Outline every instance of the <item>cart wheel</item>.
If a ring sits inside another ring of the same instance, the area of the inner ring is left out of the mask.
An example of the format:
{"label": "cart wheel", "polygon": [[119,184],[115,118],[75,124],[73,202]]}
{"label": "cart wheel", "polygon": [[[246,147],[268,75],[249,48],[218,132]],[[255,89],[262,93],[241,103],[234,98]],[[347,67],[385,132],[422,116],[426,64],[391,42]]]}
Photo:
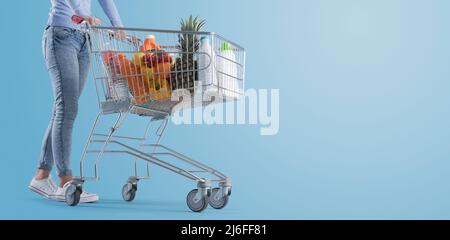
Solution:
{"label": "cart wheel", "polygon": [[122,189],[122,196],[125,201],[130,202],[134,200],[135,198],[136,193],[137,189],[137,185],[136,184],[128,183],[124,185]]}
{"label": "cart wheel", "polygon": [[216,209],[220,209],[224,208],[227,205],[229,198],[228,192],[226,196],[219,196],[217,195],[222,193],[220,188],[215,188],[213,189],[212,190],[212,194],[210,198],[209,197],[209,202],[210,206]]}
{"label": "cart wheel", "polygon": [[80,198],[82,193],[82,187],[79,185],[74,184],[70,184],[70,185],[66,190],[65,195],[66,203],[70,206],[76,206],[80,202]]}
{"label": "cart wheel", "polygon": [[199,189],[193,189],[187,196],[187,204],[190,209],[194,212],[201,212],[207,208],[208,204],[208,196],[202,196],[202,198],[197,202],[196,203],[194,199],[197,194],[198,190]]}

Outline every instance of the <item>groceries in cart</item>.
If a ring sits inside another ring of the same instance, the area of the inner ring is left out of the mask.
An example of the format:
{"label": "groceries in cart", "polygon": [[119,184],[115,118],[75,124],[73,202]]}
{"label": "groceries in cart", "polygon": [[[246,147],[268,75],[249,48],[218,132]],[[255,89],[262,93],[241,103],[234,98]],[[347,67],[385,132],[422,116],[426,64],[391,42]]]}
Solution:
{"label": "groceries in cart", "polygon": [[[165,52],[160,49],[155,40],[154,36],[149,36],[145,41],[141,48],[143,52],[135,52],[131,60],[123,53],[111,51],[106,51],[102,52],[103,60],[108,68],[111,75],[112,97],[118,100],[122,100],[128,97],[128,90],[133,97],[134,104],[143,104],[149,101],[162,100],[170,99],[171,95],[170,83],[171,57]],[[126,89],[126,95],[122,86],[129,86]]]}
{"label": "groceries in cart", "polygon": [[147,35],[142,41],[133,36],[134,48],[128,51],[119,52],[111,50],[109,46],[103,47],[102,56],[109,73],[109,94],[112,100],[127,100],[131,97],[133,104],[144,105],[150,102],[171,100],[172,92],[179,90],[187,90],[192,95],[212,93],[214,95],[220,95],[224,97],[237,98],[242,95],[243,86],[242,81],[243,72],[239,68],[240,56],[236,55],[236,50],[232,44],[215,37],[214,35],[201,33],[206,21],[191,16],[181,20],[181,31],[175,35],[175,43],[163,46],[159,44],[156,35]]}

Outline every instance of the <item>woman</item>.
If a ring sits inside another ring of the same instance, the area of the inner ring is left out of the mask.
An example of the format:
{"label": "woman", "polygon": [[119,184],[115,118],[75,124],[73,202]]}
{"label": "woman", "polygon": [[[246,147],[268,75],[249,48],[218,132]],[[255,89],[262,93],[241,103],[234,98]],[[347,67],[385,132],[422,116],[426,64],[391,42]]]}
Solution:
{"label": "woman", "polygon": [[[69,185],[72,179],[72,174],[70,163],[73,124],[78,112],[78,101],[86,81],[90,64],[89,49],[89,41],[84,33],[80,31],[80,27],[72,22],[72,15],[82,16],[91,25],[96,26],[100,24],[99,18],[91,16],[91,0],[50,0],[52,5],[43,39],[43,48],[45,60],[51,81],[54,99],[53,108],[53,114],[43,140],[42,150],[38,169],[29,186],[31,190],[49,199],[60,201],[65,201],[65,190]],[[119,15],[113,0],[98,0],[113,26],[118,27],[123,26]],[[98,201],[98,195],[84,192],[81,196],[80,202],[93,202]],[[59,180],[58,188],[50,176],[52,168],[55,163]],[[124,32],[120,31],[118,36],[124,36]]]}

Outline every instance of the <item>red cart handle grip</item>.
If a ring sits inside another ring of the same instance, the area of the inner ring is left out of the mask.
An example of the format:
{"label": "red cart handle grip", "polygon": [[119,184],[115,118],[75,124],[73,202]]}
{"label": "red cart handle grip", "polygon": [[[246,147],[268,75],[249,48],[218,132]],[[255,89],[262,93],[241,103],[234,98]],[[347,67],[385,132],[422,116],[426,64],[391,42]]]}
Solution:
{"label": "red cart handle grip", "polygon": [[83,23],[85,20],[85,18],[81,16],[75,15],[72,16],[72,21],[73,23],[78,25]]}

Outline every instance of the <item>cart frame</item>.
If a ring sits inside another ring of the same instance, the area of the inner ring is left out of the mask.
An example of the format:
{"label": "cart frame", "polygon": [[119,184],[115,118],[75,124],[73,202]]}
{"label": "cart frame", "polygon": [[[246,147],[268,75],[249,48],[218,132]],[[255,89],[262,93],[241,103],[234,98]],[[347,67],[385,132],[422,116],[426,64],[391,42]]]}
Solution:
{"label": "cart frame", "polygon": [[[89,51],[91,55],[93,68],[91,72],[93,76],[100,110],[94,122],[80,160],[80,176],[74,179],[66,192],[66,202],[71,206],[76,206],[79,202],[84,181],[99,181],[99,163],[105,154],[121,154],[130,156],[135,158],[134,165],[134,175],[129,178],[122,189],[122,195],[125,201],[133,201],[136,194],[137,185],[140,180],[150,179],[150,165],[153,164],[197,183],[197,187],[187,195],[187,205],[193,212],[201,212],[209,205],[217,209],[225,207],[231,194],[232,183],[230,177],[215,169],[161,144],[161,140],[167,128],[175,104],[169,104],[167,108],[157,108],[145,107],[135,104],[129,99],[108,99],[108,95],[102,96],[102,89],[108,88],[103,85],[108,81],[107,77],[96,75],[95,69],[102,68],[98,61],[93,60],[100,53],[95,48],[95,43],[91,42]],[[217,52],[210,53],[211,64],[215,64],[215,58],[222,58],[242,69],[239,76],[232,76],[225,71],[221,72],[214,67],[215,74],[222,74],[242,81],[242,90],[244,86],[245,66],[245,50],[237,44],[211,32],[188,32],[168,30],[132,28],[92,27],[87,25],[83,30],[88,38],[92,41],[94,35],[107,34],[113,37],[115,32],[122,30],[131,33],[139,32],[165,34],[189,34],[207,36],[213,39],[213,44],[218,40],[232,44],[234,49],[238,49],[242,54],[242,59],[228,59]],[[144,127],[143,137],[132,137],[115,134],[131,114],[150,118]],[[108,132],[98,132],[97,127],[105,115],[116,115],[115,121]],[[86,176],[85,170],[86,158],[90,154],[95,154],[94,171],[94,176]],[[133,35],[128,35],[125,39],[113,40],[127,44],[136,44],[137,38]],[[157,139],[153,142],[148,142],[151,127],[154,123],[158,124],[155,135]],[[146,172],[145,176],[139,176],[138,161],[146,161]],[[191,169],[186,169],[173,162],[187,164]],[[212,102],[200,102],[200,106],[206,106]],[[134,141],[135,145],[124,143],[124,141]],[[162,157],[170,157],[170,162],[162,159]],[[96,144],[100,144],[100,148],[92,148]],[[237,92],[238,96],[243,95],[243,91]],[[233,97],[226,100],[235,100],[239,97]],[[217,90],[225,87],[217,86]],[[166,106],[166,102],[159,105]],[[218,187],[212,188],[214,183]],[[203,69],[195,69],[200,72]],[[155,104],[159,104],[158,100]]]}

